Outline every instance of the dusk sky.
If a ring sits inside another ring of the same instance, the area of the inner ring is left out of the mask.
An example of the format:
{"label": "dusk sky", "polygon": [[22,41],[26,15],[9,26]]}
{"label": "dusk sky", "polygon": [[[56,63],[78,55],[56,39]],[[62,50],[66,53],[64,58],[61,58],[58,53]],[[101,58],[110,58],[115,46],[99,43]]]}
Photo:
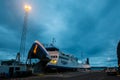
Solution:
{"label": "dusk sky", "polygon": [[15,58],[18,51],[19,51],[21,36],[23,25],[25,12],[24,9],[24,5],[27,4],[31,5],[32,9],[29,13],[28,18],[27,34],[26,47],[26,51],[25,55],[27,56],[28,52],[32,45],[35,40],[37,40],[41,42],[42,43],[51,43],[53,36],[56,40],[55,45],[62,51],[71,54],[78,57],[80,60],[84,60],[85,58],[89,58],[91,66],[117,66],[117,60],[116,49],[118,42],[120,39],[120,0],[0,0],[0,60],[10,59]]}

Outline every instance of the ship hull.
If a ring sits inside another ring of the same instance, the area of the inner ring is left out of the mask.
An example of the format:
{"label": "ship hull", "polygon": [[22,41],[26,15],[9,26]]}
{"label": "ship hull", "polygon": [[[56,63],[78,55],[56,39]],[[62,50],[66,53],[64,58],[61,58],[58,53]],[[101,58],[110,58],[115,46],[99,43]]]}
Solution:
{"label": "ship hull", "polygon": [[77,71],[78,68],[70,67],[60,66],[52,65],[48,65],[47,64],[46,69],[48,72],[51,71],[57,71],[61,72],[70,71]]}

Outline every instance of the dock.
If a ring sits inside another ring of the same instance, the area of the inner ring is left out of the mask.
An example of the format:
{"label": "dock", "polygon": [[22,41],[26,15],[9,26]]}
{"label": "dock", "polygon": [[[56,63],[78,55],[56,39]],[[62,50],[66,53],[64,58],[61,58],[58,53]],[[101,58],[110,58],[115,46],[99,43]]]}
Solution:
{"label": "dock", "polygon": [[108,74],[105,72],[67,72],[65,73],[56,73],[48,74],[50,73],[46,74],[39,74],[35,76],[33,76],[22,78],[18,78],[4,79],[7,80],[120,80],[120,76],[119,75],[113,76],[106,75]]}

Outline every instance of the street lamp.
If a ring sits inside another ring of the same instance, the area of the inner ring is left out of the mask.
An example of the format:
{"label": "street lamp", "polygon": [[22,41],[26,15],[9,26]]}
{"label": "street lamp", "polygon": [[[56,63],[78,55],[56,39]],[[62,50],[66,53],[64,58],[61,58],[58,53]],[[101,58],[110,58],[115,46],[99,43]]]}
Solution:
{"label": "street lamp", "polygon": [[24,8],[26,12],[29,12],[31,10],[31,6],[29,5],[25,5]]}
{"label": "street lamp", "polygon": [[31,6],[29,5],[25,5],[24,7],[25,13],[24,20],[22,33],[21,38],[20,48],[18,54],[17,53],[17,58],[16,58],[20,63],[20,54],[23,60],[24,57],[25,51],[25,44],[26,46],[25,42],[26,44],[26,39],[27,27],[28,17],[28,13],[31,9]]}

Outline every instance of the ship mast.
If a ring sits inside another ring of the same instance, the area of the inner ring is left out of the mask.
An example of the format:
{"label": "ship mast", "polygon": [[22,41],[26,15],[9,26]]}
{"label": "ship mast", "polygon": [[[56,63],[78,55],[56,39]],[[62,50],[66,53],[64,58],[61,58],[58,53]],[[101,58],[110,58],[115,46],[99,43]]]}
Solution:
{"label": "ship mast", "polygon": [[53,38],[51,44],[49,45],[53,47],[56,41],[55,38]]}

